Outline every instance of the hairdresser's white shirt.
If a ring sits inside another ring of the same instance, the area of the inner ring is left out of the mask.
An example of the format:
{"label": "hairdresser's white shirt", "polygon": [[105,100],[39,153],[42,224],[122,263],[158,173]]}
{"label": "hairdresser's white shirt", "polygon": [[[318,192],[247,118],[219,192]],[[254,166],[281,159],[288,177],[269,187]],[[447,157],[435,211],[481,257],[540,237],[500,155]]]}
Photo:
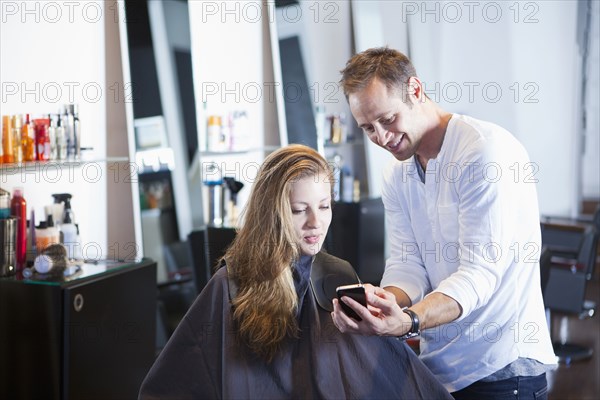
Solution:
{"label": "hairdresser's white shirt", "polygon": [[555,364],[555,359],[546,322],[540,285],[539,260],[541,241],[536,186],[537,165],[530,162],[525,149],[509,132],[495,125],[464,116],[454,115],[449,123],[441,150],[436,159],[429,160],[423,184],[420,178],[413,158],[402,162],[395,160],[384,172],[383,196],[390,247],[390,253],[381,285],[401,287],[415,304],[432,292],[441,292],[456,300],[462,308],[462,315],[451,323],[423,331],[421,337],[421,358],[450,392],[459,390],[495,372],[520,357],[535,359],[545,364]]}

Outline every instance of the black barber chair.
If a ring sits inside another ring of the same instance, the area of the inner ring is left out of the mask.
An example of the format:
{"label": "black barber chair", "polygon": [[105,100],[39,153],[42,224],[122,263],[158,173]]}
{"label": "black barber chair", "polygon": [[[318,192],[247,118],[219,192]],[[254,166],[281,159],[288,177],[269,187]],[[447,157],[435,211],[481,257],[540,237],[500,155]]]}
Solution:
{"label": "black barber chair", "polygon": [[212,275],[216,270],[218,261],[224,254],[236,235],[236,231],[234,228],[220,227],[209,227],[203,229],[192,231],[188,236],[188,241],[190,246],[193,266],[192,270],[197,292],[200,293]]}
{"label": "black barber chair", "polygon": [[158,283],[157,334],[156,340],[157,351],[162,349],[193,302],[197,294],[195,288],[192,277],[191,257],[187,242],[176,241],[172,243],[164,245],[162,249],[165,261],[167,274],[167,280]]}
{"label": "black barber chair", "polygon": [[[592,317],[595,313],[596,303],[585,300],[585,294],[587,283],[593,275],[596,260],[598,240],[598,233],[594,225],[542,223],[542,244],[544,248],[540,262],[545,307],[551,312],[558,312],[574,315],[581,319]],[[569,363],[591,357],[593,350],[576,344],[561,342],[554,342],[553,345],[555,353],[561,363]]]}

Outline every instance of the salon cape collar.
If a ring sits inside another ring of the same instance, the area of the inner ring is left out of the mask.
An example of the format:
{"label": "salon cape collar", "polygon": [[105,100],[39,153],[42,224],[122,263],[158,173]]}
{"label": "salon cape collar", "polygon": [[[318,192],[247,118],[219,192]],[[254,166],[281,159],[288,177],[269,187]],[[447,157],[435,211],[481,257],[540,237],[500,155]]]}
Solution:
{"label": "salon cape collar", "polygon": [[[313,257],[310,276],[310,285],[313,293],[320,307],[329,312],[333,311],[332,299],[336,297],[336,288],[340,286],[361,283],[359,278],[350,263],[322,251]],[[230,276],[228,279],[230,301],[237,296],[238,286]]]}

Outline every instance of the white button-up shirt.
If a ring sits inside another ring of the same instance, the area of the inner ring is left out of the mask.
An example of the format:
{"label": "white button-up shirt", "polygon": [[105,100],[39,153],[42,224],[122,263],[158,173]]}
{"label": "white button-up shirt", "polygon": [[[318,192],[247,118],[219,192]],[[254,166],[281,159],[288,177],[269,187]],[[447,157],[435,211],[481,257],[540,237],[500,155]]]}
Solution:
{"label": "white button-up shirt", "polygon": [[450,392],[459,390],[497,371],[520,357],[531,358],[546,364],[554,364],[555,360],[545,316],[540,284],[539,259],[541,248],[541,239],[536,188],[537,164],[531,163],[523,146],[507,131],[493,124],[454,114],[450,121],[438,157],[428,161],[424,184],[420,179],[414,159],[393,162],[384,174],[383,200],[390,245],[390,253],[381,285],[398,287],[404,290],[415,304],[431,292],[440,292],[456,300],[462,308],[462,315],[453,322],[423,331],[421,335],[421,358]]}

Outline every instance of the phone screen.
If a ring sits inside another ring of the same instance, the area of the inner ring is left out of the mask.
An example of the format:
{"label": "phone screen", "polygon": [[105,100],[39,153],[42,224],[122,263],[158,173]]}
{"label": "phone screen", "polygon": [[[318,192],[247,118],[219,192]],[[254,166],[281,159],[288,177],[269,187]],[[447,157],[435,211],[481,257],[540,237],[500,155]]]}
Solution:
{"label": "phone screen", "polygon": [[338,299],[343,311],[350,317],[355,319],[360,322],[362,319],[356,312],[342,301],[341,302],[341,297],[346,296],[351,298],[366,307],[366,297],[364,287],[362,284],[358,284],[354,285],[339,286],[336,290]]}

